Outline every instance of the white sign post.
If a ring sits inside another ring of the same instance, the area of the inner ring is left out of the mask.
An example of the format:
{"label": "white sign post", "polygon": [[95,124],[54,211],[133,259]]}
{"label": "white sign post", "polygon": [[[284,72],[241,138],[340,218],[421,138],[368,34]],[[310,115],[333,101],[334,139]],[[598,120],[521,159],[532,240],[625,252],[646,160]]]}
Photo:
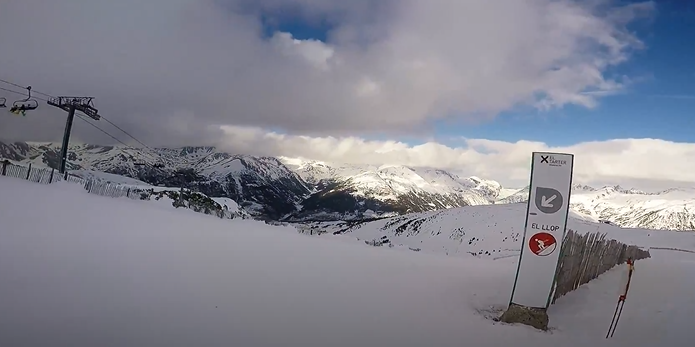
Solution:
{"label": "white sign post", "polygon": [[516,277],[512,292],[511,303],[530,308],[547,309],[552,293],[569,211],[569,203],[572,183],[573,163],[574,156],[570,154],[534,152],[532,156],[530,187],[523,241]]}

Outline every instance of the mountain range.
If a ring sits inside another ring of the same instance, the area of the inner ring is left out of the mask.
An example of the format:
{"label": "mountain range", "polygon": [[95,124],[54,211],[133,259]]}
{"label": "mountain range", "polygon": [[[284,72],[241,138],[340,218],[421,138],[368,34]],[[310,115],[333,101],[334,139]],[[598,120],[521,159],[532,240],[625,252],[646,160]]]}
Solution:
{"label": "mountain range", "polygon": [[462,178],[445,170],[392,165],[373,166],[367,165],[339,165],[323,162],[282,157],[279,159],[308,183],[315,187],[315,192],[303,204],[303,209],[296,215],[301,219],[311,218],[316,219],[340,220],[351,214],[366,218],[467,206],[492,204],[501,197],[517,190],[504,190],[498,182],[474,177]]}
{"label": "mountain range", "polygon": [[[627,228],[662,229],[685,231],[695,230],[695,188],[671,188],[657,192],[647,192],[635,189],[627,189],[618,185],[596,188],[585,185],[575,184],[572,188],[570,200],[570,207],[572,211],[596,221],[613,224]],[[497,203],[526,203],[529,196],[529,186],[501,200]]]}
{"label": "mountain range", "polygon": [[[521,189],[504,188],[498,182],[475,177],[460,177],[446,170],[394,165],[349,165],[283,157],[263,157],[225,153],[213,147],[144,148],[82,144],[72,144],[68,152],[68,170],[93,170],[133,178],[151,185],[189,188],[213,197],[229,198],[237,202],[245,212],[259,219],[295,222],[304,221],[364,220],[412,213],[478,205],[521,203],[528,200],[528,187]],[[592,220],[610,223],[625,227],[658,229],[695,230],[695,190],[674,188],[654,194],[615,186],[596,188],[583,185],[574,185],[570,205],[574,212]],[[0,142],[0,157],[16,162],[58,168],[60,155],[60,143],[19,142],[9,143]]]}
{"label": "mountain range", "polygon": [[[146,149],[121,146],[107,146],[84,144],[72,144],[68,152],[67,170],[94,170],[133,178],[152,185],[191,188],[212,197],[226,197],[234,200],[251,215],[261,219],[293,221],[308,220],[338,220],[370,218],[447,208],[492,203],[507,191],[497,182],[473,177],[464,179],[444,170],[398,166],[377,167],[334,165],[320,162],[286,158],[262,157],[226,153],[213,147],[191,147]],[[0,143],[0,156],[22,164],[31,164],[58,168],[60,158],[60,144],[27,142]]]}

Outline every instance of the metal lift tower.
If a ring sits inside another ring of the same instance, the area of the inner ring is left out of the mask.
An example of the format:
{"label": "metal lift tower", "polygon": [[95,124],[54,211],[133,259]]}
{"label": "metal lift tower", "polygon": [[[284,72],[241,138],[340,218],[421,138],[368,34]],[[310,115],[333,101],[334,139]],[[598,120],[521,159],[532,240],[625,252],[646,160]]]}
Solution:
{"label": "metal lift tower", "polygon": [[60,108],[68,113],[61,150],[61,160],[59,172],[67,177],[66,167],[70,135],[75,114],[75,111],[79,111],[91,118],[95,120],[99,120],[98,110],[93,105],[93,97],[70,97],[60,96],[62,97],[49,98],[47,102],[50,105]]}

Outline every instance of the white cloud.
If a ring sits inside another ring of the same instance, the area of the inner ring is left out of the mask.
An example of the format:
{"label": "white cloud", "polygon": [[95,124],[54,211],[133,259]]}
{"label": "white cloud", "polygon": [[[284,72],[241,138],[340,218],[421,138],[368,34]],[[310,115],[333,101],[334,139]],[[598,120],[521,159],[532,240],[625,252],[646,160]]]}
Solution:
{"label": "white cloud", "polygon": [[[652,12],[652,3],[623,6],[609,0],[580,1],[568,0],[347,0],[212,0],[86,1],[4,0],[0,14],[1,78],[32,85],[37,90],[60,95],[92,95],[101,112],[139,137],[152,143],[187,144],[217,140],[219,135],[209,126],[221,124],[281,128],[288,132],[325,135],[420,131],[433,119],[451,116],[467,119],[488,119],[521,103],[546,108],[575,104],[587,107],[597,106],[597,98],[623,88],[626,79],[608,75],[609,67],[629,60],[630,52],[643,46],[625,27],[636,19]],[[328,22],[332,27],[326,42],[297,40],[287,33],[276,33],[270,38],[263,37],[261,16],[282,22],[282,13],[293,13],[310,22]],[[44,105],[20,126],[0,117],[0,137],[58,138],[62,132],[60,122],[49,120],[63,114]],[[166,124],[173,118],[177,125]],[[179,124],[197,124],[187,128]]]}
{"label": "white cloud", "polygon": [[529,179],[530,155],[532,151],[550,151],[575,154],[575,182],[600,186],[610,184],[616,184],[644,189],[661,189],[679,186],[695,186],[695,144],[673,142],[655,139],[619,139],[604,141],[586,142],[564,147],[552,147],[540,142],[521,141],[509,142],[480,139],[462,139],[462,147],[451,147],[435,142],[429,142],[413,146],[398,141],[371,141],[355,137],[316,137],[280,134],[257,128],[223,126],[222,130],[226,135],[220,147],[239,153],[294,157],[337,163],[370,164],[377,165],[388,164],[432,167],[446,169],[465,175],[473,175],[496,180],[509,187],[521,187],[526,185]]}
{"label": "white cloud", "polygon": [[294,38],[290,33],[282,32],[276,32],[271,39],[271,43],[275,45],[282,53],[291,56],[298,57],[318,68],[325,70],[329,67],[329,60],[335,53],[334,49],[321,41],[312,39],[310,40],[299,40]]}
{"label": "white cloud", "polygon": [[[533,150],[567,151],[577,154],[577,178],[589,182],[657,184],[664,180],[695,181],[694,145],[652,140],[618,140],[596,143],[584,143],[565,148],[549,148],[544,144],[524,141],[513,143],[468,138],[460,149],[429,142],[414,147],[398,141],[367,141],[359,138],[369,133],[422,136],[431,120],[447,117],[479,121],[493,118],[498,113],[524,103],[545,109],[574,104],[589,108],[597,106],[599,98],[619,93],[634,76],[611,76],[610,67],[628,61],[631,52],[644,46],[625,26],[653,13],[654,3],[648,2],[623,6],[612,0],[575,1],[571,0],[211,0],[87,1],[3,0],[0,15],[0,77],[55,95],[94,95],[101,113],[150,145],[188,145],[223,143],[237,153],[297,156],[339,162],[358,162],[441,167],[499,180],[508,185],[523,185],[527,181],[529,152]],[[44,105],[26,117],[0,117],[0,139],[55,140],[61,138],[65,113]],[[287,12],[313,23],[330,23],[327,42],[297,39],[290,34],[279,32],[264,38],[261,17],[281,22]],[[111,141],[78,121],[73,139],[91,142]],[[261,129],[282,129],[287,135],[268,132]],[[101,123],[105,129],[117,135],[117,131]]]}

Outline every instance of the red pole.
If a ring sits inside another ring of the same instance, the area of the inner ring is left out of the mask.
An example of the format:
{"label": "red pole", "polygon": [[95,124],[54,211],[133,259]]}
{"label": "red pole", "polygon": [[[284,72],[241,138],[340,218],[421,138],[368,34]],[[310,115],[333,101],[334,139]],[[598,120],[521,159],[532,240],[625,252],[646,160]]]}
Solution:
{"label": "red pole", "polygon": [[624,291],[619,297],[618,303],[615,310],[606,338],[612,337],[614,333],[620,318],[622,311],[623,306],[626,299],[630,284],[632,275],[634,270],[634,265],[632,259],[628,258],[626,262],[628,266],[628,276]]}

